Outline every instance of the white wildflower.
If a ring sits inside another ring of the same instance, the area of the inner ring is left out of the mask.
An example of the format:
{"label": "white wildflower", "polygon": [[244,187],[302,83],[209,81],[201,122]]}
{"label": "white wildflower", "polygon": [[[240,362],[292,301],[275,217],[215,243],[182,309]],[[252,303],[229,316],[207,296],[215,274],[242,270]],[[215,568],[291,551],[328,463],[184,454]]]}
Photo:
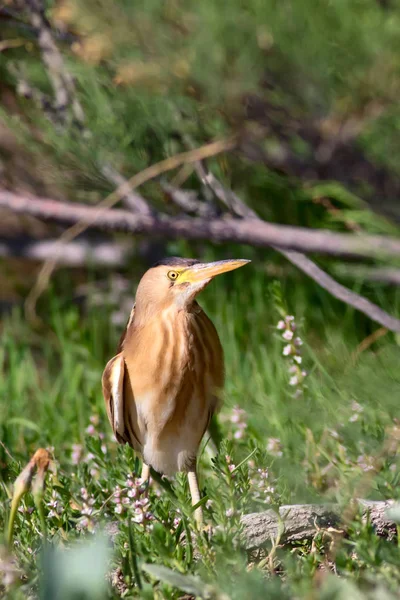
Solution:
{"label": "white wildflower", "polygon": [[283,339],[287,341],[291,341],[293,337],[293,332],[290,330],[286,330],[282,335]]}
{"label": "white wildflower", "polygon": [[281,457],[283,453],[282,454],[281,443],[279,439],[280,438],[274,438],[272,437],[268,439],[266,448],[268,452],[272,455],[277,457]]}

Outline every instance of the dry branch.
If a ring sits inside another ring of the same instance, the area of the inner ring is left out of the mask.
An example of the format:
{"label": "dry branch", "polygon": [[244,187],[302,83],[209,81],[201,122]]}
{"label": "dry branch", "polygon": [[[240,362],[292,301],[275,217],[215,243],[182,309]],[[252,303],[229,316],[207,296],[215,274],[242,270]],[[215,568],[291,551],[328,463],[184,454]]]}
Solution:
{"label": "dry branch", "polygon": [[372,302],[349,289],[339,283],[303,254],[297,252],[281,250],[282,254],[295,265],[308,275],[323,288],[336,298],[351,306],[367,315],[376,322],[393,331],[398,331],[399,319],[391,316]]}
{"label": "dry branch", "polygon": [[314,252],[332,256],[385,257],[400,256],[400,239],[385,236],[357,235],[273,224],[257,219],[236,219],[232,218],[204,219],[197,218],[135,215],[123,209],[103,210],[78,203],[66,203],[45,198],[24,196],[0,189],[0,207],[7,208],[15,212],[70,225],[78,222],[92,226],[97,229],[130,233],[159,235],[169,238],[183,237],[187,239],[208,240],[215,242],[234,242],[263,247],[275,246],[280,249],[308,252]]}
{"label": "dry branch", "polygon": [[396,286],[400,286],[400,269],[388,267],[374,267],[362,265],[348,264],[336,264],[332,267],[335,274],[340,277],[354,280],[376,282]]}
{"label": "dry branch", "polygon": [[[131,247],[131,243],[119,243],[108,240],[79,239],[65,244],[59,258],[59,264],[68,267],[82,267],[86,268],[89,265],[105,268],[116,268],[126,265]],[[25,236],[22,238],[6,238],[0,237],[0,257],[3,258],[13,257],[36,261],[44,261],[53,256],[58,251],[59,243],[57,239],[51,239],[37,240]]]}
{"label": "dry branch", "polygon": [[[244,527],[244,537],[246,549],[250,550],[258,548],[277,539],[280,522],[283,526],[283,531],[278,542],[285,545],[312,539],[319,530],[325,530],[329,528],[341,528],[342,519],[339,505],[335,504],[322,505],[310,504],[304,505],[287,505],[279,508],[279,518],[275,511],[271,509],[263,512],[244,515],[241,520]],[[357,501],[361,510],[363,520],[369,519],[377,534],[392,539],[396,534],[396,525],[386,514],[387,509],[394,505],[394,500],[380,501],[360,500]]]}

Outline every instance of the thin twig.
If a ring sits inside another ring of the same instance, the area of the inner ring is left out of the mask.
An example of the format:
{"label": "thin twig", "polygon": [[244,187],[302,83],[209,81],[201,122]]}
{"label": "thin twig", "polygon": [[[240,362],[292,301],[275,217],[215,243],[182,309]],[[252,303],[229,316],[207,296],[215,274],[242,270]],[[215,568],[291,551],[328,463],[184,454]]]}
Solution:
{"label": "thin twig", "polygon": [[352,363],[355,364],[359,358],[360,354],[368,349],[379,339],[384,336],[389,332],[385,327],[381,327],[365,338],[358,346],[352,355]]}
{"label": "thin twig", "polygon": [[131,185],[129,183],[123,176],[110,165],[102,165],[100,168],[103,175],[108,181],[119,188],[123,197],[123,202],[127,208],[138,214],[146,215],[150,215],[154,213],[144,198],[139,194],[134,192]]}

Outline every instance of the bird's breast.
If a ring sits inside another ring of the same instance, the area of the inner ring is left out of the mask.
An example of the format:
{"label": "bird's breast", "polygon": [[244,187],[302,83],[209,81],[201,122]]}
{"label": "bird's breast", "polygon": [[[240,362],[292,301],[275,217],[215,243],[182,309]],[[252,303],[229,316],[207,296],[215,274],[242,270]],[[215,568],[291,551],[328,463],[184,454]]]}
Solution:
{"label": "bird's breast", "polygon": [[210,417],[217,405],[223,383],[223,360],[222,349],[215,328],[204,313],[189,314],[182,312],[177,314],[165,312],[159,319],[150,322],[130,336],[123,350],[127,373],[125,397],[127,401],[125,409],[130,415],[133,428],[141,444],[144,459],[157,470],[166,474],[187,468],[193,461]]}
{"label": "bird's breast", "polygon": [[139,330],[124,349],[124,356],[128,371],[130,383],[138,412],[143,414],[145,421],[156,421],[161,429],[170,425],[179,426],[183,420],[191,403],[196,402],[199,414],[208,412],[208,405],[216,389],[223,386],[223,362],[222,351],[218,336],[212,324],[204,313],[196,314],[169,311],[165,311],[160,317]]}

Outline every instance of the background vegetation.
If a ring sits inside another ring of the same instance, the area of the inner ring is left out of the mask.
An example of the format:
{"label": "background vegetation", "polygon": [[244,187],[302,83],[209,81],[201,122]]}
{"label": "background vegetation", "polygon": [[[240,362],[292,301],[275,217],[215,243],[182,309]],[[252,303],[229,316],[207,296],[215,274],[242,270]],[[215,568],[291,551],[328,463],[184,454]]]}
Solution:
{"label": "background vegetation", "polygon": [[[1,589],[8,598],[283,598],[398,598],[400,559],[398,541],[379,534],[355,511],[338,532],[319,530],[313,539],[289,546],[278,539],[253,553],[244,549],[240,516],[287,504],[337,502],[345,515],[354,497],[399,500],[398,429],[399,346],[397,336],[333,297],[271,249],[91,231],[80,234],[77,247],[90,250],[74,259],[66,251],[36,307],[40,325],[25,317],[24,303],[35,282],[44,259],[54,256],[44,243],[58,239],[66,225],[53,217],[46,221],[30,214],[19,215],[0,207],[0,479],[0,530],[7,528],[14,481],[38,447],[49,448],[54,460],[42,497],[26,493],[17,514],[11,547],[0,547]],[[176,191],[184,193],[185,213],[219,217],[225,210],[212,187],[204,185],[199,166],[209,171],[262,218],[275,223],[348,233],[398,237],[399,203],[399,4],[396,0],[322,1],[233,0],[225,6],[211,1],[119,2],[88,0],[40,3],[6,1],[0,9],[0,187],[23,197],[43,197],[94,206],[118,185],[114,176],[127,178],[162,159],[218,139],[235,138],[234,148],[198,164],[171,171],[139,188],[150,210],[180,217]],[[151,262],[165,255],[194,256],[205,260],[233,256],[253,259],[251,265],[214,282],[199,299],[217,327],[225,350],[227,378],[225,404],[219,419],[223,442],[216,456],[205,447],[199,461],[208,533],[195,532],[184,476],[172,481],[173,495],[158,481],[150,487],[148,503],[136,481],[141,466],[128,448],[117,447],[107,424],[100,387],[101,370],[113,352],[132,305],[138,279]],[[326,271],[394,316],[400,316],[397,260],[313,257]],[[104,244],[119,252],[102,261],[94,250]],[[57,67],[57,48],[64,62]],[[187,210],[187,198],[196,200]]]}

